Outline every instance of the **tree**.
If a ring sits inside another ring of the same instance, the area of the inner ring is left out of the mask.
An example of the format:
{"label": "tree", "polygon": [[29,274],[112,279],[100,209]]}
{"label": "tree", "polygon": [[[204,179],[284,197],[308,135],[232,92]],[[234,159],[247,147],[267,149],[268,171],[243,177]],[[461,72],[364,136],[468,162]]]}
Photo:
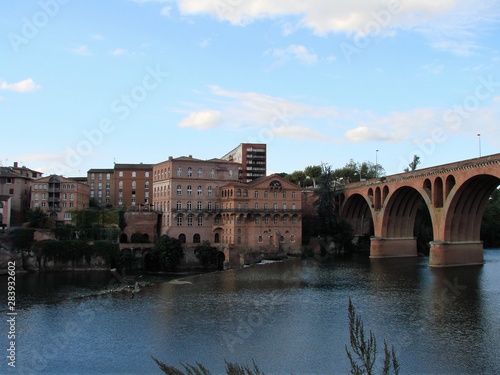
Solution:
{"label": "tree", "polygon": [[313,184],[313,188],[316,188],[316,183],[317,179],[321,176],[322,172],[322,168],[319,164],[315,166],[309,166],[304,169],[304,173],[306,177],[307,178],[311,179]]}
{"label": "tree", "polygon": [[333,233],[337,219],[335,208],[335,185],[334,176],[330,166],[323,163],[321,167],[322,172],[318,179],[318,187],[314,192],[317,198],[314,204],[317,208],[317,210],[320,221],[319,235],[324,236],[328,236]]}
{"label": "tree", "polygon": [[47,222],[48,218],[48,214],[39,207],[35,207],[37,208],[27,210],[26,215],[27,218],[30,223],[30,226],[34,228],[44,228]]}
{"label": "tree", "polygon": [[500,247],[500,232],[498,229],[500,226],[500,190],[496,189],[492,194],[485,208],[482,221],[481,228],[481,239],[484,243],[485,248]]}
{"label": "tree", "polygon": [[412,162],[409,163],[409,167],[404,169],[404,172],[408,172],[416,170],[418,165],[420,164],[420,157],[414,154]]}
{"label": "tree", "polygon": [[293,183],[294,183],[302,187],[304,186],[304,183],[306,179],[306,176],[304,172],[302,171],[294,171],[294,172],[286,176],[286,179]]}
{"label": "tree", "polygon": [[209,241],[203,241],[201,245],[197,246],[194,251],[201,264],[203,268],[207,268],[211,265],[217,264],[217,257],[219,252],[217,248],[212,246]]}
{"label": "tree", "polygon": [[154,247],[154,251],[158,253],[162,264],[165,269],[170,271],[174,271],[184,256],[184,254],[181,242],[179,239],[174,238],[164,235],[159,238]]}

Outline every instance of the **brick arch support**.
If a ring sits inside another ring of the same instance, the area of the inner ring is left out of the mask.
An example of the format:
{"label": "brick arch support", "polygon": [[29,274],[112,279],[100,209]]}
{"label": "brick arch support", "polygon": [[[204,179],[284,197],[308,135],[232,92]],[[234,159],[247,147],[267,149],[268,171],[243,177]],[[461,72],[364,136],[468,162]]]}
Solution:
{"label": "brick arch support", "polygon": [[353,194],[344,201],[340,213],[340,218],[346,221],[350,224],[354,231],[355,236],[361,236],[370,232],[370,227],[373,220],[373,208],[371,208],[371,201],[361,194]]}

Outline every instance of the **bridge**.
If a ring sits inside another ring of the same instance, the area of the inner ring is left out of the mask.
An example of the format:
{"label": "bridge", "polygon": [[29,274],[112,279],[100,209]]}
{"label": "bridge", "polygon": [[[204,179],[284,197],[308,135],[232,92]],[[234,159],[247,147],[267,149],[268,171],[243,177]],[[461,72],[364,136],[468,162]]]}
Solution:
{"label": "bridge", "polygon": [[373,224],[373,234],[370,245],[370,258],[417,256],[417,245],[414,230],[417,213],[423,199],[429,211],[432,221],[433,239],[430,243],[429,267],[439,267],[483,264],[483,245],[480,239],[480,231],[483,213],[490,196],[500,183],[500,154],[486,156],[399,174],[344,185],[337,201],[341,218],[347,220],[353,227],[357,236],[369,233]]}

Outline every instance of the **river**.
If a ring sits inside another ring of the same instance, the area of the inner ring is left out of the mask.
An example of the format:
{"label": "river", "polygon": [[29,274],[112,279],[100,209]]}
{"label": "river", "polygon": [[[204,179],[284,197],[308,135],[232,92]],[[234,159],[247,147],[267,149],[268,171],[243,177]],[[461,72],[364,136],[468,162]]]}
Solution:
{"label": "river", "polygon": [[[157,278],[136,293],[104,293],[112,287],[108,272],[77,272],[17,275],[17,313],[15,326],[16,368],[9,367],[6,360],[0,369],[1,374],[162,374],[150,356],[180,368],[182,363],[202,363],[215,374],[224,373],[224,360],[251,365],[253,359],[265,374],[347,374],[350,370],[345,348],[349,341],[347,306],[350,298],[364,322],[365,330],[373,330],[377,339],[381,360],[384,340],[394,346],[403,374],[500,374],[500,250],[485,250],[485,265],[436,269],[428,267],[428,258],[372,260],[362,257],[346,260],[291,260],[167,281]],[[0,327],[2,350],[9,349],[7,311],[4,307],[4,322]],[[0,274],[0,298],[7,302],[7,278]]]}

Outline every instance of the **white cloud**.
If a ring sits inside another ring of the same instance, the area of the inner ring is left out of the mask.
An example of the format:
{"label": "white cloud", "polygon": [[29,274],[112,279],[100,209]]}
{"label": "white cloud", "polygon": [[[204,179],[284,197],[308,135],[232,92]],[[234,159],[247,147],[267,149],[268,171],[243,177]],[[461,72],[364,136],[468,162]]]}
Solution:
{"label": "white cloud", "polygon": [[425,34],[433,47],[460,55],[467,55],[478,48],[475,38],[479,30],[484,30],[491,24],[500,21],[500,3],[489,0],[480,1],[460,0],[394,0],[384,1],[362,0],[304,0],[300,1],[278,0],[271,1],[267,0],[222,1],[218,0],[178,0],[178,8],[183,15],[196,15],[209,14],[221,21],[227,21],[234,25],[246,25],[261,19],[281,19],[292,16],[298,20],[294,23],[286,21],[282,26],[284,35],[290,35],[298,27],[310,28],[316,35],[325,35],[331,33],[343,33],[356,37],[372,34],[377,35],[393,35],[396,29],[413,30]]}
{"label": "white cloud", "polygon": [[104,40],[104,37],[102,35],[98,34],[92,34],[91,37],[91,39],[96,40]]}
{"label": "white cloud", "polygon": [[189,114],[186,118],[182,119],[178,125],[179,127],[188,128],[194,128],[200,130],[204,130],[208,129],[213,128],[219,125],[221,121],[221,114],[219,111],[209,110],[202,110],[204,111],[193,112]]}
{"label": "white cloud", "polygon": [[496,102],[500,102],[500,96],[495,96],[497,97],[493,97],[493,101]]}
{"label": "white cloud", "polygon": [[87,45],[79,45],[81,46],[77,46],[71,49],[72,52],[78,55],[83,56],[91,56],[92,54],[89,49]]}
{"label": "white cloud", "polygon": [[160,13],[162,16],[169,17],[171,12],[172,8],[171,6],[164,6],[160,11]]}
{"label": "white cloud", "polygon": [[0,81],[0,90],[5,90],[12,91],[20,93],[24,93],[33,91],[37,90],[41,87],[30,78],[28,78],[21,81],[14,83],[8,83],[4,81]]}
{"label": "white cloud", "polygon": [[129,54],[128,50],[120,48],[116,48],[116,49],[109,51],[109,55],[116,57],[120,56],[127,55]]}
{"label": "white cloud", "polygon": [[310,53],[305,46],[292,44],[285,49],[273,49],[272,55],[277,59],[277,63],[282,64],[291,59],[296,60],[302,63],[310,65],[317,62],[317,55]]}
{"label": "white cloud", "polygon": [[356,143],[364,142],[377,141],[387,141],[391,140],[391,136],[384,131],[380,129],[372,128],[365,126],[360,126],[353,129],[348,130],[345,135],[346,140]]}

